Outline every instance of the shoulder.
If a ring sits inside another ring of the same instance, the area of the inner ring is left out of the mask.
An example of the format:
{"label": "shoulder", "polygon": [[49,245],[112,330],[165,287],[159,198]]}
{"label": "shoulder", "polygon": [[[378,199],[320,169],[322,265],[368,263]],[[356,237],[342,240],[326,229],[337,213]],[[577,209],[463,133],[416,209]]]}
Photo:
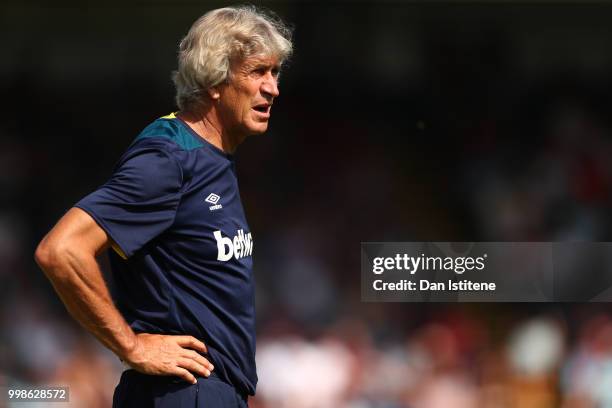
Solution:
{"label": "shoulder", "polygon": [[189,129],[173,114],[162,117],[154,121],[144,128],[132,142],[123,154],[120,159],[117,166],[120,167],[129,162],[136,162],[142,164],[146,163],[152,166],[156,166],[160,168],[169,168],[169,162],[173,162],[171,167],[182,167],[186,157],[189,157],[191,152],[201,147],[202,143],[191,135]]}
{"label": "shoulder", "polygon": [[130,147],[145,146],[156,146],[169,152],[178,151],[188,151],[200,148],[204,145],[199,139],[194,137],[189,130],[173,113],[162,117],[154,121],[144,128],[134,141]]}
{"label": "shoulder", "polygon": [[171,184],[180,183],[184,175],[183,167],[185,155],[198,147],[197,143],[173,114],[158,119],[146,126],[123,153],[115,167],[114,178],[125,180],[135,180],[140,184],[146,186],[161,183]]}

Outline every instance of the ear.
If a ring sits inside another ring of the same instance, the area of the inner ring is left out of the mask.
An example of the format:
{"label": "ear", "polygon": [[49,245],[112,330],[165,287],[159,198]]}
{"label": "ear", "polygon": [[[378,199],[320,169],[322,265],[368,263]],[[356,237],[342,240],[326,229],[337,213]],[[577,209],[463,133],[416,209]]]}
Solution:
{"label": "ear", "polygon": [[220,97],[220,93],[217,87],[210,87],[207,91],[210,98],[214,101],[218,101]]}

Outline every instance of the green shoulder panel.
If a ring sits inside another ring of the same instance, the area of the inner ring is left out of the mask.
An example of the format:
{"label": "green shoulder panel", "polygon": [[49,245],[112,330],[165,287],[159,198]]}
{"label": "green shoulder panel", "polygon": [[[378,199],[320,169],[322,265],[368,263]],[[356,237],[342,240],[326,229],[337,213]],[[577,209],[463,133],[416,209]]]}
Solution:
{"label": "green shoulder panel", "polygon": [[173,113],[162,117],[153,122],[149,125],[137,136],[135,140],[138,140],[146,138],[165,138],[171,140],[185,150],[193,150],[204,146],[203,142],[199,140],[192,134],[181,124]]}

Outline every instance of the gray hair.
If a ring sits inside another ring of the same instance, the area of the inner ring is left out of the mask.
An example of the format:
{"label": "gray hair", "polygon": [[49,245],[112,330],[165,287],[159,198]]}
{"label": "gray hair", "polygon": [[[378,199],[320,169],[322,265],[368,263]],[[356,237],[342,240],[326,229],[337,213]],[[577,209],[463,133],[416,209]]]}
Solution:
{"label": "gray hair", "polygon": [[189,109],[202,103],[205,91],[227,80],[230,74],[230,67],[232,62],[255,56],[272,56],[278,58],[281,63],[291,56],[292,51],[291,30],[279,18],[269,12],[262,11],[253,6],[242,6],[216,9],[205,14],[194,23],[179,45],[178,70],[174,72],[172,78],[176,87],[176,102],[180,110]]}

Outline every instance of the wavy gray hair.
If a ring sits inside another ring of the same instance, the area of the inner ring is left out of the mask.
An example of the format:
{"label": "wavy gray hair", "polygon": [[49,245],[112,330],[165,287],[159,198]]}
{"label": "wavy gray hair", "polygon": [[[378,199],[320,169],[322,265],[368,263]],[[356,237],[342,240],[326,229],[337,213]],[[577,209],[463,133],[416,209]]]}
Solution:
{"label": "wavy gray hair", "polygon": [[231,62],[254,56],[274,56],[282,63],[292,54],[291,30],[279,18],[269,12],[265,12],[253,6],[241,6],[216,9],[205,14],[194,23],[179,45],[178,70],[173,73],[172,77],[176,87],[176,102],[180,110],[188,110],[202,103],[204,94],[206,90],[227,80],[229,76]]}

